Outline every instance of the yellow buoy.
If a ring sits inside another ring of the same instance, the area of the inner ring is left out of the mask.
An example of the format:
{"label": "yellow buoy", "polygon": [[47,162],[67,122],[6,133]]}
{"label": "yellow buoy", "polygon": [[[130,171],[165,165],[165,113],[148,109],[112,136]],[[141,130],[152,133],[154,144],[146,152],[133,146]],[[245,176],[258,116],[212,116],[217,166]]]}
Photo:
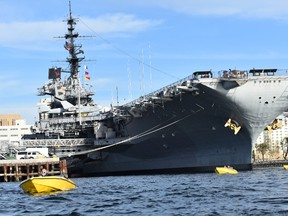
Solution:
{"label": "yellow buoy", "polygon": [[215,170],[216,173],[219,174],[236,174],[239,172],[231,167],[216,167]]}

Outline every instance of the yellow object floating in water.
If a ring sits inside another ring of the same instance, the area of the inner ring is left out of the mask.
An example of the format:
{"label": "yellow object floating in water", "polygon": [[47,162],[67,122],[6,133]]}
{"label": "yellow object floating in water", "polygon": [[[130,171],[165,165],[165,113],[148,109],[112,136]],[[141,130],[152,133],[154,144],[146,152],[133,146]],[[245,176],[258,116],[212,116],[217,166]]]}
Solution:
{"label": "yellow object floating in water", "polygon": [[24,192],[35,195],[36,194],[47,194],[55,192],[64,191],[70,190],[76,188],[76,186],[73,181],[67,178],[60,176],[43,176],[45,177],[39,176],[41,177],[33,177],[25,180],[21,182],[20,186],[23,190]]}
{"label": "yellow object floating in water", "polygon": [[288,170],[288,165],[283,165],[284,169],[287,170]]}
{"label": "yellow object floating in water", "polygon": [[236,174],[239,172],[231,167],[216,167],[215,170],[216,173],[219,174]]}

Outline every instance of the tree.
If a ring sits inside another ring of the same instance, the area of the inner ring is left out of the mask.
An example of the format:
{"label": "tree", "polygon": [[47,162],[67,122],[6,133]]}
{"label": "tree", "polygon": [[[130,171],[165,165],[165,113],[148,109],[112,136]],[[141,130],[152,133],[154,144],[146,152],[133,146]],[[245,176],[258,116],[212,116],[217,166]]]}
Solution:
{"label": "tree", "polygon": [[252,156],[254,163],[256,161],[256,157],[255,150],[253,150],[252,152]]}
{"label": "tree", "polygon": [[288,137],[285,137],[281,142],[281,144],[283,155],[284,160],[286,160],[288,155]]}
{"label": "tree", "polygon": [[257,151],[260,153],[261,153],[262,157],[263,162],[265,159],[265,157],[264,157],[267,152],[269,149],[269,144],[267,143],[260,143],[262,144],[258,144],[255,146]]}

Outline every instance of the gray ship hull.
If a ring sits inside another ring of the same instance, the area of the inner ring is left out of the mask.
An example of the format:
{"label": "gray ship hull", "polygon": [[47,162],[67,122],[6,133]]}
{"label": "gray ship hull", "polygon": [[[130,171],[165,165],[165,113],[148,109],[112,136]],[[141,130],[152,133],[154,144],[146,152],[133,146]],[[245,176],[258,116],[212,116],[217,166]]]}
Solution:
{"label": "gray ship hull", "polygon": [[[140,134],[144,135],[134,140],[94,153],[90,153],[86,159],[82,159],[80,163],[70,165],[69,172],[72,177],[83,176],[117,175],[130,174],[176,173],[199,172],[213,172],[216,166],[230,165],[240,170],[251,170],[252,137],[245,125],[245,119],[243,119],[243,113],[226,97],[217,91],[206,87],[205,85],[200,85],[197,96],[194,92],[187,92],[180,95],[174,96],[172,100],[151,106],[145,106],[145,109],[141,111],[141,116],[133,118],[130,124],[125,127],[131,137]],[[228,128],[224,126],[229,116],[237,120],[242,126],[240,132],[236,135]]]}

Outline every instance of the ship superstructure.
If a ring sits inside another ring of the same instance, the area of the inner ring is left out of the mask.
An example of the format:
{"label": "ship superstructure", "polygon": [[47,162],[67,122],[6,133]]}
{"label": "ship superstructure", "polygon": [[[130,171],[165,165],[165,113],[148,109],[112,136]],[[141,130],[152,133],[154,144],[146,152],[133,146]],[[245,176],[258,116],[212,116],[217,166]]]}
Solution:
{"label": "ship superstructure", "polygon": [[[81,121],[81,116],[84,116],[88,113],[99,111],[93,102],[92,97],[94,93],[91,89],[87,90],[84,85],[81,85],[79,74],[79,63],[85,58],[78,55],[84,54],[84,52],[81,45],[75,45],[75,38],[78,38],[79,34],[74,32],[75,26],[77,20],[73,18],[70,10],[69,18],[67,19],[68,33],[64,36],[65,40],[64,48],[69,52],[69,56],[66,61],[69,63],[69,67],[67,71],[61,68],[56,67],[50,68],[48,77],[50,81],[41,88],[39,88],[38,96],[49,95],[52,97],[43,99],[41,101],[38,105],[39,109],[39,123],[38,127],[41,132],[45,131],[47,135],[51,136],[55,135],[57,137],[87,137],[87,133],[83,129],[86,125],[85,121],[83,125]],[[61,79],[64,74],[68,75],[68,79]],[[92,125],[88,125],[88,130],[90,129]]]}
{"label": "ship superstructure", "polygon": [[39,96],[50,96],[41,99],[38,105],[39,119],[34,130],[34,136],[26,136],[22,143],[23,146],[50,146],[54,151],[50,153],[55,153],[55,147],[62,147],[57,149],[57,153],[62,156],[69,152],[82,151],[94,147],[94,139],[101,140],[109,138],[109,143],[114,143],[120,139],[127,136],[124,130],[125,121],[131,121],[129,116],[123,117],[119,110],[114,108],[102,108],[97,106],[92,99],[94,93],[91,85],[87,88],[81,81],[79,75],[80,71],[80,62],[84,60],[82,45],[76,44],[75,40],[80,36],[75,30],[75,26],[78,20],[72,16],[70,1],[69,4],[69,15],[67,21],[67,33],[62,37],[65,41],[64,45],[64,49],[68,52],[69,56],[66,61],[69,65],[67,70],[56,66],[49,68],[48,75],[49,82],[37,90]]}
{"label": "ship superstructure", "polygon": [[[93,93],[92,89],[86,90],[81,83],[79,77],[79,66],[84,57],[77,57],[83,53],[80,45],[75,45],[75,39],[79,36],[74,31],[76,20],[72,17],[71,8],[67,22],[68,32],[65,36],[65,48],[69,53],[67,60],[69,67],[68,71],[56,67],[49,69],[49,83],[44,85],[39,91],[39,95],[49,95],[49,98],[41,99],[39,106],[39,121],[37,125],[37,132],[45,135],[45,139],[41,139],[26,141],[38,146],[48,142],[54,147],[60,143],[66,143],[66,147],[84,146],[80,151],[69,153],[69,171],[71,176],[90,176],[157,173],[204,172],[213,171],[216,166],[230,165],[240,170],[248,170],[252,168],[251,157],[252,145],[256,140],[258,136],[269,124],[273,124],[276,117],[288,109],[288,76],[278,76],[279,71],[275,69],[225,70],[216,73],[211,71],[197,71],[185,78],[123,105],[104,110],[99,108],[92,100]],[[69,75],[67,79],[62,79],[65,72]],[[274,124],[271,128],[277,128]]]}

